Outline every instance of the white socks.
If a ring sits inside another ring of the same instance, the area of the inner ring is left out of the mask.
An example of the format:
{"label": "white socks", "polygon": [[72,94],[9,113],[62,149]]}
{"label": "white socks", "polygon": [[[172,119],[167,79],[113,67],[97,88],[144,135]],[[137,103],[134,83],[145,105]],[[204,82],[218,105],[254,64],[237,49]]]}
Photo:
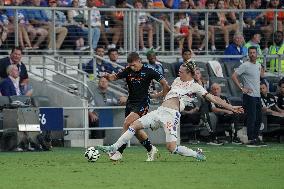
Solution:
{"label": "white socks", "polygon": [[134,136],[136,131],[133,128],[129,127],[127,131],[117,140],[117,142],[112,145],[115,149],[116,150],[124,144],[125,144]]}
{"label": "white socks", "polygon": [[176,148],[174,152],[172,153],[177,154],[184,156],[196,157],[197,156],[197,152],[184,146],[176,146]]}

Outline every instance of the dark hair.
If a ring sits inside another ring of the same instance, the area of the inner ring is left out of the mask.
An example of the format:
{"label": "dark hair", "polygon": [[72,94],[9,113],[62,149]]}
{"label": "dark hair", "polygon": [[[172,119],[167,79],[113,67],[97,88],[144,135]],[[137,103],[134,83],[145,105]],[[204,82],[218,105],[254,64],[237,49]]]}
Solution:
{"label": "dark hair", "polygon": [[278,82],[278,85],[280,88],[283,83],[284,85],[284,77]]}
{"label": "dark hair", "polygon": [[250,39],[252,39],[255,35],[260,34],[261,36],[261,34],[260,30],[254,30],[250,32]]}
{"label": "dark hair", "polygon": [[216,5],[216,2],[213,0],[207,0],[205,4],[205,5],[207,8],[209,4],[213,4]]}
{"label": "dark hair", "polygon": [[135,61],[140,60],[139,54],[136,52],[132,52],[128,55],[127,59],[127,63],[131,63]]}
{"label": "dark hair", "polygon": [[95,52],[96,51],[99,49],[104,49],[104,47],[102,46],[98,46],[95,48]]}
{"label": "dark hair", "polygon": [[267,83],[265,81],[261,81],[260,84],[261,85],[265,85],[267,88]]}
{"label": "dark hair", "polygon": [[21,54],[23,52],[22,48],[18,46],[14,46],[16,47],[13,47],[11,53],[15,53],[13,52],[17,50],[21,51]]}
{"label": "dark hair", "polygon": [[192,53],[192,50],[187,48],[183,48],[182,51],[182,56],[185,52],[189,52]]}
{"label": "dark hair", "polygon": [[185,67],[186,67],[187,73],[191,73],[193,77],[195,74],[196,65],[194,61],[186,61],[181,65]]}
{"label": "dark hair", "polygon": [[115,48],[111,48],[108,50],[108,54],[109,56],[111,52],[117,52],[119,51]]}
{"label": "dark hair", "polygon": [[257,47],[255,46],[250,46],[248,49],[248,53],[251,49],[255,49],[257,52]]}

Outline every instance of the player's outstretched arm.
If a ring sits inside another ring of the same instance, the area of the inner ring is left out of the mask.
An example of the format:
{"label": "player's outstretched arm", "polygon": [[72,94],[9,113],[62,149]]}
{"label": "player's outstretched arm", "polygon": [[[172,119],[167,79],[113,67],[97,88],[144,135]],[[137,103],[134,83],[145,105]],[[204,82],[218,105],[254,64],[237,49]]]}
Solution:
{"label": "player's outstretched arm", "polygon": [[240,106],[233,106],[230,104],[229,104],[224,100],[223,100],[220,98],[209,93],[208,92],[205,96],[205,98],[209,100],[210,102],[214,102],[213,103],[223,107],[228,110],[233,111],[235,113],[243,113],[244,111],[242,107]]}
{"label": "player's outstretched arm", "polygon": [[162,86],[162,90],[159,92],[154,94],[150,94],[151,98],[157,98],[166,96],[166,95],[169,91],[170,90],[170,86],[169,86],[167,81],[164,79],[163,78],[160,82],[161,86]]}
{"label": "player's outstretched arm", "polygon": [[105,77],[108,81],[112,81],[117,80],[116,74],[111,74],[107,73],[102,77]]}

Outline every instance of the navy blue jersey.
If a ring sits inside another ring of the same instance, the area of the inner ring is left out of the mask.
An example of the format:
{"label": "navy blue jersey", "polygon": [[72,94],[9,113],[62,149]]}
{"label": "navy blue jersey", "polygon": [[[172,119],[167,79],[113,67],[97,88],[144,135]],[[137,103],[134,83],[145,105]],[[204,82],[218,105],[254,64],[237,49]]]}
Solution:
{"label": "navy blue jersey", "polygon": [[139,104],[146,101],[149,101],[149,87],[153,79],[159,82],[160,80],[164,79],[164,76],[158,71],[149,65],[143,64],[142,69],[136,72],[134,71],[129,67],[125,68],[124,70],[116,74],[116,77],[119,79],[125,78],[128,86],[129,94],[127,103],[132,103]]}

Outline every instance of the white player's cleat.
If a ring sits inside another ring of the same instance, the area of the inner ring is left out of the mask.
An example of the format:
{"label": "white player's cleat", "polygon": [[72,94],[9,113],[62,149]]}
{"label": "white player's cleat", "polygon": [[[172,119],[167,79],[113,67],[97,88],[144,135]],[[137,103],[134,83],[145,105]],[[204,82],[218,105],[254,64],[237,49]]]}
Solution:
{"label": "white player's cleat", "polygon": [[148,158],[147,159],[146,161],[148,162],[156,160],[155,159],[155,157],[158,151],[158,149],[154,146],[153,145],[151,151],[147,153]]}
{"label": "white player's cleat", "polygon": [[116,153],[109,154],[110,160],[114,161],[118,161],[122,159],[122,154],[118,151],[114,152]]}

